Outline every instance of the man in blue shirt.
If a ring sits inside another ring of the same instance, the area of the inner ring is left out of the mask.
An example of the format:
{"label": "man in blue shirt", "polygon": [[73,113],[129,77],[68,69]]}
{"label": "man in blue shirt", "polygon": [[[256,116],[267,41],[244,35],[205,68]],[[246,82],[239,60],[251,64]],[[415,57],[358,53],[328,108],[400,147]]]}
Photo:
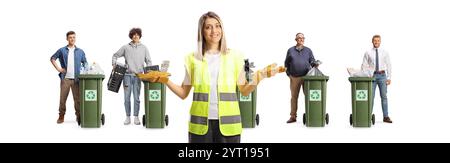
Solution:
{"label": "man in blue shirt", "polygon": [[[60,124],[64,122],[64,117],[66,110],[66,102],[70,89],[72,89],[72,94],[74,101],[75,112],[77,120],[78,121],[80,117],[80,97],[78,77],[80,73],[80,68],[88,63],[87,62],[84,51],[81,49],[75,46],[76,36],[75,32],[69,31],[66,35],[66,40],[68,41],[68,45],[63,47],[59,49],[51,56],[50,60],[52,64],[59,73],[59,76],[61,80],[60,85],[60,93],[59,114],[59,118],[57,119],[57,123]],[[60,65],[56,64],[56,59],[59,59]]]}
{"label": "man in blue shirt", "polygon": [[[290,117],[287,123],[291,123],[296,122],[298,101],[299,92],[304,83],[302,77],[306,75],[310,69],[314,66],[315,59],[312,52],[310,48],[304,46],[304,40],[305,38],[303,33],[297,33],[295,39],[297,43],[296,45],[288,49],[287,54],[285,61],[285,66],[288,70],[286,72],[290,79],[291,101],[291,110]],[[304,88],[303,90],[304,94],[305,92]]]}

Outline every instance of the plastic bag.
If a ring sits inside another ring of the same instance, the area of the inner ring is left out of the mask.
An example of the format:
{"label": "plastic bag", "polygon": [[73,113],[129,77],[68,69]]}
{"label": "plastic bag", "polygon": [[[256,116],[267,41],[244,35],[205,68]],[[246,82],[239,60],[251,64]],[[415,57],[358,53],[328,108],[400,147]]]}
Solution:
{"label": "plastic bag", "polygon": [[324,75],[318,68],[314,67],[309,71],[308,72],[306,75],[307,76],[324,76]]}
{"label": "plastic bag", "polygon": [[[326,76],[316,67],[314,67],[310,69],[306,75],[307,76]],[[323,63],[319,60],[315,60],[313,64],[318,66],[319,65]]]}
{"label": "plastic bag", "polygon": [[370,70],[363,70],[352,68],[347,68],[347,70],[350,76],[353,77],[372,77],[372,74]]}
{"label": "plastic bag", "polygon": [[101,68],[99,64],[95,62],[94,61],[92,65],[88,65],[86,62],[85,66],[87,67],[82,67],[81,72],[79,73],[84,74],[104,74],[104,72]]}

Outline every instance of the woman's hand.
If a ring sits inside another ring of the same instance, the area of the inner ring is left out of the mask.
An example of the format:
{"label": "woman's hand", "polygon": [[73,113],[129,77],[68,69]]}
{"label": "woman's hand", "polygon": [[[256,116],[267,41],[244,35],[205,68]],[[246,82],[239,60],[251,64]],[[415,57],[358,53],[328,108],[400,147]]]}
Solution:
{"label": "woman's hand", "polygon": [[269,65],[262,69],[257,71],[253,78],[257,83],[257,84],[262,80],[266,78],[269,78],[276,75],[277,73],[281,73],[286,71],[286,68],[283,66],[279,66],[278,68],[276,63],[272,63],[274,64]]}
{"label": "woman's hand", "polygon": [[169,79],[170,73],[164,72],[154,71],[149,72],[144,74],[136,74],[138,78],[144,81],[155,82],[164,83],[162,84],[167,84],[167,83]]}
{"label": "woman's hand", "polygon": [[247,83],[244,85],[238,85],[239,89],[242,94],[242,95],[247,96],[256,88],[260,81],[264,79],[265,78],[269,78],[276,75],[277,73],[281,73],[286,71],[286,68],[282,66],[276,67],[276,64],[274,63],[262,69],[257,71],[252,77],[252,81],[251,83]]}

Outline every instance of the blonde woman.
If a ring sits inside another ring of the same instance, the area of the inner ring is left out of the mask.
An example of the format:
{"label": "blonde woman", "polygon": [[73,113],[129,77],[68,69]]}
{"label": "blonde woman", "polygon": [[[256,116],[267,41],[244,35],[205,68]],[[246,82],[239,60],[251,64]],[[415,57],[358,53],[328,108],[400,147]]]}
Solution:
{"label": "blonde woman", "polygon": [[236,51],[227,49],[224,31],[223,24],[218,15],[213,12],[207,12],[200,17],[198,27],[198,51],[185,56],[185,65],[186,71],[185,78],[181,86],[175,84],[169,80],[166,83],[170,90],[182,99],[185,99],[189,94],[192,87],[194,87],[193,100],[190,112],[191,115],[189,125],[189,143],[239,143],[242,130],[241,118],[236,91],[236,87],[245,96],[250,94],[256,87],[260,80],[266,77],[275,75],[277,71],[270,71],[266,68],[260,71],[253,76],[253,82],[249,83],[245,80],[244,61],[243,56]]}

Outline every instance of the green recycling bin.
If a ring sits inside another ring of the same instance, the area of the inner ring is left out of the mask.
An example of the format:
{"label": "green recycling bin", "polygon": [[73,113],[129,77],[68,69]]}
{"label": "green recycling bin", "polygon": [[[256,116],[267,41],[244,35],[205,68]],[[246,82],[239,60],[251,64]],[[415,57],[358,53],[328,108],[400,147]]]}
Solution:
{"label": "green recycling bin", "polygon": [[305,102],[305,112],[303,115],[303,124],[309,127],[322,127],[329,123],[329,116],[326,112],[326,98],[327,82],[329,78],[328,76],[305,76],[301,78],[304,80]]}
{"label": "green recycling bin", "polygon": [[350,125],[353,125],[353,127],[371,127],[375,122],[375,116],[376,115],[372,114],[373,92],[372,88],[373,84],[374,78],[368,77],[349,77],[349,81],[351,82],[352,106],[352,114],[350,114]]}
{"label": "green recycling bin", "polygon": [[258,126],[259,124],[259,114],[256,114],[256,105],[257,93],[256,88],[254,91],[247,96],[243,96],[238,89],[238,92],[237,90],[239,101],[239,106],[240,110],[242,127],[245,128],[255,128],[257,124]]}
{"label": "green recycling bin", "polygon": [[100,74],[80,74],[79,77],[80,102],[80,119],[76,122],[83,128],[98,128],[105,123],[105,117],[102,113],[102,82],[105,77]]}
{"label": "green recycling bin", "polygon": [[142,81],[144,82],[145,98],[145,113],[143,116],[143,126],[147,128],[163,128],[168,125],[168,115],[165,114],[166,98],[165,100],[166,93],[166,89],[164,84],[160,83],[154,83],[146,81]]}

